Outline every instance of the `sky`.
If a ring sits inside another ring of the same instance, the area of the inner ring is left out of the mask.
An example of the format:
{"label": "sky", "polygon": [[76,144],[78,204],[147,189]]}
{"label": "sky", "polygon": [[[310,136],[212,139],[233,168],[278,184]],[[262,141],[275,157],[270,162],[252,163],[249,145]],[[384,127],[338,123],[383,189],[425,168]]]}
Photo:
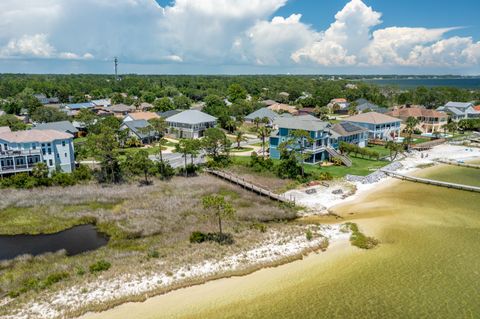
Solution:
{"label": "sky", "polygon": [[120,73],[157,74],[445,74],[480,75],[480,21],[477,16],[480,11],[480,0],[439,1],[433,0],[171,0],[1,0],[0,5],[0,73],[113,73],[113,57],[118,56]]}

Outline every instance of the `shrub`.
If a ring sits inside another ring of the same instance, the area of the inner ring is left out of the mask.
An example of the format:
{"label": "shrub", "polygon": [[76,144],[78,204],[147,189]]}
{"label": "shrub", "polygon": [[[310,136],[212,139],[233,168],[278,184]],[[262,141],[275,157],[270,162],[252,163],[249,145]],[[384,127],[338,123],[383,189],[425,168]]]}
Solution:
{"label": "shrub", "polygon": [[333,157],[331,160],[334,165],[337,166],[341,166],[343,163],[341,158],[337,157]]}
{"label": "shrub", "polygon": [[74,178],[73,174],[66,173],[60,172],[54,172],[52,176],[52,181],[53,185],[65,187],[68,186],[72,186],[76,184],[75,178]]}
{"label": "shrub", "polygon": [[[199,169],[199,167],[197,165],[193,164],[188,164],[186,167],[186,175],[188,176],[192,176],[196,175],[196,174]],[[185,167],[180,167],[178,171],[179,171],[179,175],[185,175]]]}
{"label": "shrub", "polygon": [[259,230],[261,233],[265,233],[267,230],[267,226],[265,224],[261,223],[255,223],[250,226],[251,229]]}
{"label": "shrub", "polygon": [[36,186],[36,179],[28,174],[26,173],[20,173],[10,177],[2,179],[1,183],[2,187],[6,188],[7,187],[11,187],[19,189],[30,189]]}
{"label": "shrub", "polygon": [[87,181],[91,179],[92,177],[92,172],[90,168],[87,166],[82,164],[73,171],[73,176],[76,181]]}
{"label": "shrub", "polygon": [[378,245],[379,241],[376,239],[372,237],[367,236],[361,232],[360,231],[357,224],[349,222],[344,225],[348,228],[349,228],[352,233],[350,240],[351,244],[359,248],[364,249],[371,249]]}
{"label": "shrub", "polygon": [[172,178],[175,174],[175,169],[167,162],[158,162],[157,164],[157,168],[158,176],[163,180],[168,180]]}
{"label": "shrub", "polygon": [[90,273],[95,273],[105,271],[109,269],[110,269],[111,265],[110,263],[104,260],[100,260],[95,263],[90,265],[89,268]]}
{"label": "shrub", "polygon": [[267,158],[259,157],[257,153],[256,152],[252,152],[248,166],[252,168],[255,172],[267,171],[272,169],[274,165],[273,161],[269,158]]}
{"label": "shrub", "polygon": [[194,231],[190,236],[190,242],[193,243],[202,243],[207,241],[211,241],[219,243],[221,245],[230,245],[234,243],[234,240],[232,235],[231,234],[223,233],[208,233],[206,234],[198,231]]}
{"label": "shrub", "polygon": [[159,258],[160,255],[158,251],[153,249],[154,250],[150,250],[147,255],[150,258]]}
{"label": "shrub", "polygon": [[312,234],[311,230],[307,230],[306,233],[306,238],[309,242],[310,241],[313,239],[313,232]]}

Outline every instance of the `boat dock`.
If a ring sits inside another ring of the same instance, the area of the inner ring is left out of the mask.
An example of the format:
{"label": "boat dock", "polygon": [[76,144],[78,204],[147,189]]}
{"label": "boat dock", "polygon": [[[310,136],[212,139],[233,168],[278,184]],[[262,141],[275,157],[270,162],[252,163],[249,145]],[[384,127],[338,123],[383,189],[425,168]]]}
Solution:
{"label": "boat dock", "polygon": [[457,166],[469,168],[480,169],[480,165],[476,164],[463,163],[461,162],[445,160],[437,160],[437,162],[444,164]]}
{"label": "boat dock", "polygon": [[406,175],[386,170],[381,170],[386,174],[391,177],[397,178],[403,180],[421,183],[431,185],[449,188],[480,193],[480,187],[468,185],[459,184],[447,182],[434,180]]}
{"label": "boat dock", "polygon": [[285,196],[274,193],[264,187],[252,184],[253,183],[248,182],[244,179],[236,176],[232,174],[217,170],[207,169],[205,171],[210,174],[217,177],[221,178],[232,183],[240,186],[245,189],[260,195],[265,196],[273,200],[288,204],[295,205],[295,200],[289,199]]}

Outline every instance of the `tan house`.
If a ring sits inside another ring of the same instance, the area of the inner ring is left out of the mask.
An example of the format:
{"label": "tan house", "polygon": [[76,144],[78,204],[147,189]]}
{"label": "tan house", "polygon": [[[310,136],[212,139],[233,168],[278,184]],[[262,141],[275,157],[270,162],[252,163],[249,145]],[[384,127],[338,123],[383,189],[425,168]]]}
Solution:
{"label": "tan house", "polygon": [[287,104],[278,103],[267,106],[269,107],[267,108],[278,113],[289,113],[293,115],[297,115],[298,114],[298,110],[293,106]]}
{"label": "tan house", "polygon": [[443,130],[443,126],[447,123],[448,117],[447,113],[430,109],[426,109],[421,107],[409,107],[405,108],[397,109],[387,113],[387,115],[392,116],[398,118],[402,120],[402,126],[404,126],[406,121],[410,117],[416,118],[419,122],[416,128],[423,133],[430,133],[439,132]]}
{"label": "tan house", "polygon": [[151,119],[157,118],[161,117],[156,113],[152,112],[134,112],[132,113],[128,113],[123,120],[123,122],[133,121],[140,120],[145,120],[147,121]]}

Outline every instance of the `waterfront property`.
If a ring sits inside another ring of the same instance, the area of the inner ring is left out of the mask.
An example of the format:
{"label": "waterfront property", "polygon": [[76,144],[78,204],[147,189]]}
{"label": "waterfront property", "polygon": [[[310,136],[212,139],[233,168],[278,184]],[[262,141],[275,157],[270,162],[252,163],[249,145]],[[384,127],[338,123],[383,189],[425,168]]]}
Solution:
{"label": "waterfront property", "polygon": [[344,135],[340,132],[334,131],[332,125],[313,116],[309,115],[304,115],[288,118],[276,118],[275,125],[279,129],[274,131],[270,137],[270,157],[274,159],[280,159],[280,145],[285,142],[292,139],[292,132],[299,130],[306,130],[312,141],[297,141],[298,146],[301,143],[305,145],[305,152],[311,156],[305,159],[305,163],[314,164],[330,159],[332,157],[342,157],[337,151],[339,143],[342,139],[349,139],[353,142],[357,142],[361,145],[365,146],[365,139],[366,135],[364,130],[360,127],[355,126],[355,130]]}
{"label": "waterfront property", "polygon": [[341,122],[332,126],[330,130],[332,134],[332,144],[336,150],[341,142],[357,145],[360,147],[366,147],[368,140],[368,129],[353,123],[345,122]]}
{"label": "waterfront property", "polygon": [[438,111],[419,107],[407,107],[405,108],[397,109],[387,113],[387,115],[401,119],[404,124],[409,117],[413,117],[419,121],[418,125],[415,127],[423,133],[431,133],[440,132],[445,124],[447,124],[448,116],[445,112]]}
{"label": "waterfront property", "polygon": [[70,121],[57,121],[59,122],[40,123],[35,125],[35,129],[40,130],[54,130],[70,134],[74,136],[75,137],[78,135],[79,131]]}
{"label": "waterfront property", "polygon": [[474,108],[474,104],[469,102],[466,103],[462,102],[449,102],[442,107],[437,108],[437,111],[441,111],[446,113],[450,116],[451,120],[457,122],[463,119],[480,118],[480,111],[478,111]]}
{"label": "waterfront property", "polygon": [[199,138],[203,136],[205,131],[209,128],[215,127],[217,119],[210,115],[197,110],[186,110],[182,112],[174,115],[167,118],[166,121],[169,127],[169,134],[175,135],[178,138]]}
{"label": "waterfront property", "polygon": [[393,140],[399,136],[400,132],[401,120],[387,115],[375,112],[368,112],[349,117],[344,120],[345,122],[349,122],[360,126],[368,129],[368,138],[371,139],[389,140]]}
{"label": "waterfront property", "polygon": [[11,174],[22,172],[31,172],[36,163],[43,162],[47,165],[50,172],[57,170],[65,172],[72,172],[75,164],[73,141],[73,135],[55,130],[42,130],[32,129],[34,130],[17,131],[13,132],[7,131],[0,132],[0,175]]}

